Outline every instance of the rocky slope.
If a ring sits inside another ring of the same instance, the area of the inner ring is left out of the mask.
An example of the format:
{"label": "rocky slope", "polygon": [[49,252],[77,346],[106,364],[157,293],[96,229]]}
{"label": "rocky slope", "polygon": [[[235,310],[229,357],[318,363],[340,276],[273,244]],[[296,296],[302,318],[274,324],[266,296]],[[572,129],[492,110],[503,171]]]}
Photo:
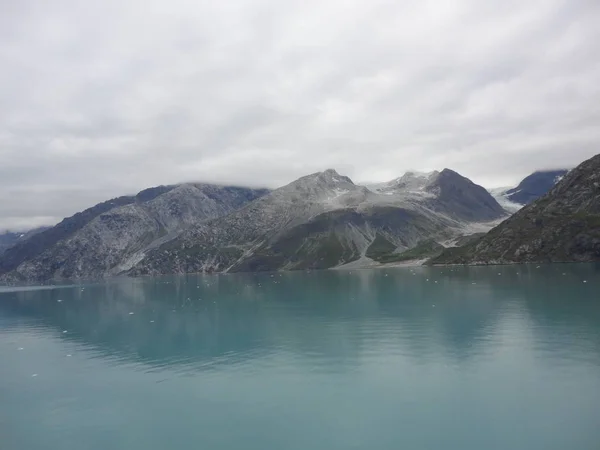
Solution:
{"label": "rocky slope", "polygon": [[119,273],[128,269],[144,256],[144,252],[175,237],[183,230],[192,224],[224,215],[265,194],[268,191],[234,187],[223,187],[205,184],[183,184],[172,186],[163,186],[146,190],[135,196],[118,198],[100,204],[64,220],[56,226],[38,234],[8,249],[1,258],[0,269],[7,281],[25,281],[87,277],[98,277]]}
{"label": "rocky slope", "polygon": [[135,203],[143,203],[151,200],[158,196],[171,190],[174,186],[160,186],[142,191],[135,196],[124,196],[105,201],[65,219],[55,226],[25,240],[19,242],[3,254],[0,260],[0,274],[8,272],[15,269],[23,262],[34,258],[38,256],[60,241],[69,237],[76,233],[91,221],[102,214],[118,207]]}
{"label": "rocky slope", "polygon": [[10,248],[0,260],[0,269],[4,281],[38,281],[56,279],[101,277],[125,273],[133,275],[169,273],[314,269],[330,268],[352,262],[383,262],[395,260],[399,254],[416,246],[418,254],[438,252],[440,242],[454,242],[460,236],[481,230],[490,221],[504,218],[506,213],[486,190],[449,169],[425,175],[410,173],[378,188],[355,185],[350,179],[331,169],[303,177],[288,185],[272,191],[190,184],[153,188],[131,197],[121,197],[98,205],[63,221],[56,226]]}
{"label": "rocky slope", "polygon": [[434,194],[426,203],[430,208],[440,212],[444,212],[455,219],[472,222],[491,221],[506,216],[506,212],[490,194],[487,190],[468,179],[449,169],[444,169],[424,187],[427,192]]}
{"label": "rocky slope", "polygon": [[430,261],[435,264],[494,264],[536,262],[578,262],[600,260],[600,155],[596,155],[568,173],[544,196],[527,206],[493,229],[480,239],[465,246],[444,251],[441,256]]}
{"label": "rocky slope", "polygon": [[408,172],[401,177],[386,183],[375,185],[370,185],[369,189],[374,192],[398,201],[419,205],[441,214],[460,221],[489,221],[497,219],[506,215],[504,210],[487,190],[468,179],[449,169],[445,169],[440,172],[436,171],[426,173]]}
{"label": "rocky slope", "polygon": [[[356,185],[350,180],[331,169],[304,177],[265,196],[226,216],[192,227],[170,242],[154,249],[129,272],[134,275],[145,274],[227,271],[314,269],[334,267],[376,254],[382,258],[411,248],[424,239],[446,240],[463,234],[463,227],[466,222],[503,218],[506,213],[484,189],[448,169],[430,176],[424,181],[398,182],[369,188]],[[414,177],[409,174],[404,181]]]}

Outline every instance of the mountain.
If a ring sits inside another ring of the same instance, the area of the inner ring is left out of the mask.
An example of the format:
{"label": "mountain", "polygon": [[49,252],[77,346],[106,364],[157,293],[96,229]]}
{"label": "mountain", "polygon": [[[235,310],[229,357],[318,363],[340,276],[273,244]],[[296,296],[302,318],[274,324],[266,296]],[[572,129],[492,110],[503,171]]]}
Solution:
{"label": "mountain", "polygon": [[368,186],[371,191],[391,198],[396,197],[399,202],[418,204],[439,213],[444,214],[453,219],[465,221],[490,221],[502,217],[507,214],[487,190],[468,179],[449,169],[445,169],[440,172],[436,171],[425,173],[410,171],[401,177],[386,183]]}
{"label": "mountain", "polygon": [[524,178],[515,188],[501,188],[490,190],[490,192],[505,209],[510,212],[514,212],[520,209],[524,205],[531,203],[551,190],[557,182],[558,182],[569,172],[565,168],[559,170],[537,171]]}
{"label": "mountain", "polygon": [[491,221],[505,216],[506,212],[490,194],[486,189],[474,183],[470,180],[449,169],[445,169],[427,183],[425,190],[434,195],[425,203],[431,208],[440,212],[444,212],[454,218],[471,222],[478,221]]}
{"label": "mountain", "polygon": [[102,214],[119,207],[136,203],[143,203],[171,190],[174,186],[160,186],[142,191],[135,196],[124,196],[105,201],[65,219],[55,226],[26,240],[21,241],[5,252],[0,260],[0,274],[8,272],[15,269],[22,263],[38,256],[60,241],[73,235],[94,219]]}
{"label": "mountain", "polygon": [[137,275],[167,273],[256,271],[330,268],[352,262],[359,264],[395,261],[403,252],[418,247],[413,253],[404,253],[401,260],[412,254],[429,255],[439,252],[440,242],[452,242],[467,234],[489,228],[489,222],[503,219],[507,214],[486,190],[449,169],[423,175],[409,173],[378,188],[355,185],[349,178],[331,169],[303,177],[281,188],[271,191],[197,184],[162,186],[144,191],[135,196],[120,197],[100,204],[64,220],[56,226],[15,245],[0,258],[0,272],[4,281],[38,281],[73,278],[92,278],[123,274]]}
{"label": "mountain", "polygon": [[0,256],[7,249],[11,247],[20,241],[24,241],[28,239],[35,234],[36,234],[41,232],[51,227],[40,227],[26,231],[16,232],[7,231],[4,233],[0,234]]}
{"label": "mountain", "polygon": [[576,262],[600,260],[600,155],[597,155],[567,173],[548,193],[519,211],[481,238],[462,247],[445,250],[439,257],[432,259],[432,264],[494,264],[536,262]]}
{"label": "mountain", "polygon": [[206,184],[189,184],[161,186],[144,190],[134,196],[121,197],[104,202],[66,219],[54,227],[34,235],[6,250],[0,259],[0,273],[7,274],[4,278],[10,280],[41,280],[104,276],[119,273],[127,269],[143,256],[146,250],[175,238],[183,229],[196,222],[221,216],[265,194],[268,190],[217,186]]}
{"label": "mountain", "polygon": [[[464,234],[465,222],[500,219],[507,214],[484,189],[452,171],[446,169],[429,177],[422,183],[409,183],[391,182],[384,186],[368,188],[356,185],[348,178],[330,169],[306,176],[265,196],[226,216],[191,227],[171,242],[154,249],[129,272],[134,275],[168,273],[313,269],[329,268],[360,260],[383,260],[415,246],[424,239],[444,240]],[[413,176],[408,174],[405,181]]]}
{"label": "mountain", "polygon": [[506,192],[506,196],[510,201],[524,205],[530,203],[550,191],[554,185],[558,182],[567,174],[568,170],[562,169],[561,170],[545,171],[537,171],[522,180],[517,187],[510,189]]}
{"label": "mountain", "polygon": [[386,195],[393,195],[400,192],[404,192],[419,196],[425,195],[425,187],[439,175],[439,171],[426,172],[408,171],[402,176],[388,182],[367,185],[367,188],[374,192]]}

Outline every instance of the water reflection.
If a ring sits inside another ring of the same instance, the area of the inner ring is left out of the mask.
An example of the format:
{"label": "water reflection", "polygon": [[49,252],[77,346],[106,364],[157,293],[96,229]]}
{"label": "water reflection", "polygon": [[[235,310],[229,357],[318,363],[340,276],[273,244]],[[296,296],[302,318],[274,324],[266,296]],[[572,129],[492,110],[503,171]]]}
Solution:
{"label": "water reflection", "polygon": [[[0,328],[5,332],[24,325],[80,345],[93,356],[143,364],[152,370],[177,366],[182,370],[212,370],[222,365],[241,364],[248,360],[262,359],[264,364],[275,364],[278,355],[285,354],[319,370],[348,370],[358,367],[365,358],[406,356],[416,363],[442,358],[450,364],[466,364],[473,358],[491,356],[505,345],[535,345],[541,353],[551,355],[558,343],[564,358],[582,358],[597,363],[600,346],[600,310],[595,294],[600,286],[600,271],[597,265],[559,265],[555,266],[510,266],[498,268],[426,268],[313,272],[307,273],[247,274],[204,276],[200,275],[112,280],[102,284],[0,293]],[[510,344],[501,337],[510,330]]]}

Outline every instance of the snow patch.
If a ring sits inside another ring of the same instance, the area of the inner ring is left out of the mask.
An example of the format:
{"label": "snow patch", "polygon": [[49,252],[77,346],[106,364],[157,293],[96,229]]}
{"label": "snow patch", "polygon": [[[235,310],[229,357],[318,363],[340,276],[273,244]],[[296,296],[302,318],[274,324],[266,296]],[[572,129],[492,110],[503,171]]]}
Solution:
{"label": "snow patch", "polygon": [[440,173],[436,171],[428,172],[408,171],[402,176],[388,182],[371,184],[365,186],[374,193],[385,195],[400,195],[408,198],[412,197],[425,198],[434,198],[439,194],[435,192],[427,191],[426,188]]}
{"label": "snow patch", "polygon": [[476,222],[466,223],[462,224],[459,228],[463,233],[463,235],[468,235],[490,231],[493,228],[498,225],[507,218],[503,218],[488,222]]}
{"label": "snow patch", "polygon": [[[507,195],[507,191],[512,188],[504,187],[500,188],[487,189],[488,191],[500,205],[504,209],[511,214],[516,212],[521,209],[524,205],[514,202],[509,199]],[[521,191],[519,190],[512,193],[515,194]]]}

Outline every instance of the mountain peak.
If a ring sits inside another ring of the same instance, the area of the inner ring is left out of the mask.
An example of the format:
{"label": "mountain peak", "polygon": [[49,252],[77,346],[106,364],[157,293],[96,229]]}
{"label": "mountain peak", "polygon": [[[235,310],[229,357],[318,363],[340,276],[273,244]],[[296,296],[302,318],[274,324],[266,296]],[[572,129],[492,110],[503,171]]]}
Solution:
{"label": "mountain peak", "polygon": [[468,179],[457,172],[453,170],[448,168],[444,168],[443,170],[439,172],[439,175],[446,177],[459,177],[463,179]]}
{"label": "mountain peak", "polygon": [[323,181],[327,183],[344,183],[342,184],[349,183],[355,185],[350,178],[346,176],[340,174],[334,169],[330,168],[320,172],[318,172],[308,177],[314,177],[319,180]]}
{"label": "mountain peak", "polygon": [[396,192],[408,192],[415,193],[423,190],[427,184],[440,174],[438,171],[424,172],[409,170],[399,177],[387,182],[372,184],[368,184],[368,189],[376,193],[389,194]]}
{"label": "mountain peak", "polygon": [[411,177],[428,178],[435,175],[439,174],[439,171],[435,170],[427,172],[413,170],[409,170],[405,172],[404,177],[410,176]]}
{"label": "mountain peak", "polygon": [[[493,264],[546,262],[587,262],[600,260],[600,227],[598,226],[600,214],[600,155],[596,155],[567,173],[561,181],[551,187],[550,191],[517,212],[480,239],[461,248],[444,252],[441,257],[434,259],[433,264]],[[553,173],[549,181],[553,181]]]}
{"label": "mountain peak", "polygon": [[444,168],[437,176],[432,177],[424,189],[435,196],[436,200],[441,202],[449,208],[449,213],[455,216],[474,221],[478,220],[483,221],[494,220],[503,217],[506,213],[494,198],[482,187],[476,184],[469,179],[450,169]]}
{"label": "mountain peak", "polygon": [[511,201],[522,205],[530,203],[546,193],[567,174],[568,170],[564,169],[559,170],[540,170],[533,173],[523,179],[516,188],[507,190],[505,194],[507,198]]}

